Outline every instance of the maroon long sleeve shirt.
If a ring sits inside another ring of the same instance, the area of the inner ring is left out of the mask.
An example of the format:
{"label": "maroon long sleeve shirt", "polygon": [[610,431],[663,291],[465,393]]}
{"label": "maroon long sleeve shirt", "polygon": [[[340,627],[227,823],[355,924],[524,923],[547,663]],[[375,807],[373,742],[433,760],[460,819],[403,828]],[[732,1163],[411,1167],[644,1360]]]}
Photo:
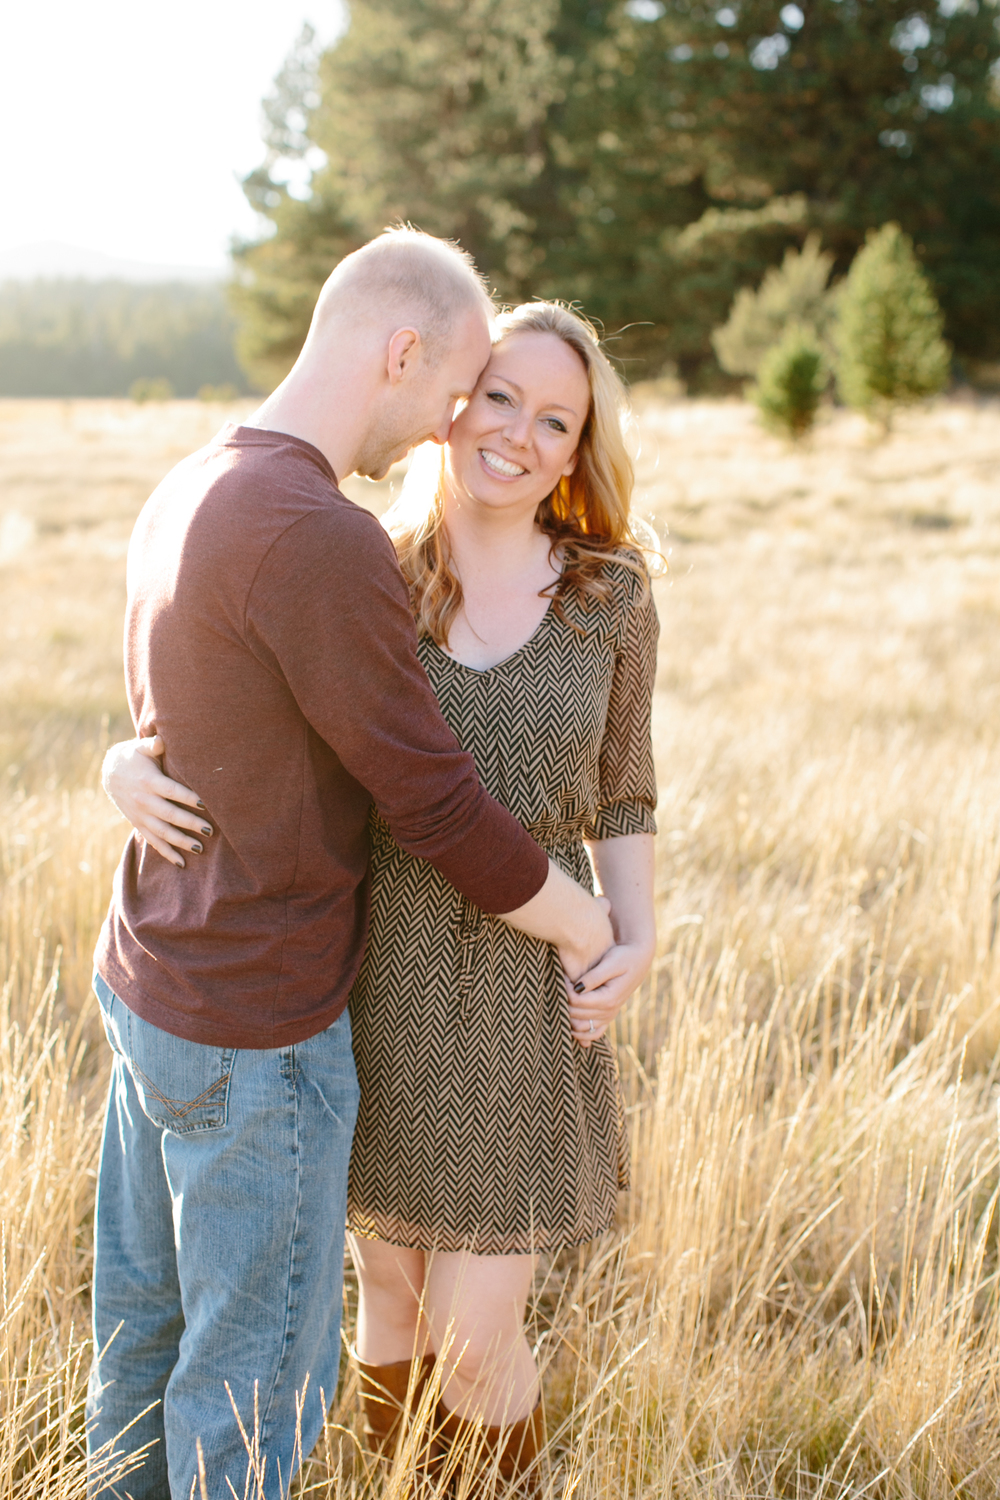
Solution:
{"label": "maroon long sleeve shirt", "polygon": [[328,1027],[343,1009],[360,962],[367,926],[368,814],[373,799],[405,849],[432,862],[468,899],[488,912],[512,911],[536,894],[547,877],[547,857],[509,813],[490,798],[444,720],[416,654],[416,633],[392,544],[375,518],[343,497],[325,457],[308,442],[276,432],[228,426],[212,443],[176,466],[144,505],[130,542],[125,640],[128,696],[137,733],[164,735],[167,773],[199,791],[216,832],[180,871],[134,835],[125,847],[95,959],[102,976],[132,1011],[166,1031],[204,1044],[256,1048],[289,1045]]}

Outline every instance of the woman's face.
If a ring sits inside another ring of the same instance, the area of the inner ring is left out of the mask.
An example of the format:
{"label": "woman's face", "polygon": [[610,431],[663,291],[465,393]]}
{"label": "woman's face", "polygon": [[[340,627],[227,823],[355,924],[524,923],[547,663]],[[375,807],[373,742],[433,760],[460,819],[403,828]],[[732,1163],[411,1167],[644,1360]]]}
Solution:
{"label": "woman's face", "polygon": [[447,448],[447,467],[457,499],[466,496],[489,508],[536,507],[575,466],[578,443],[588,414],[590,397],[587,373],[579,356],[554,333],[527,331],[513,332],[496,345],[469,401],[452,423]]}

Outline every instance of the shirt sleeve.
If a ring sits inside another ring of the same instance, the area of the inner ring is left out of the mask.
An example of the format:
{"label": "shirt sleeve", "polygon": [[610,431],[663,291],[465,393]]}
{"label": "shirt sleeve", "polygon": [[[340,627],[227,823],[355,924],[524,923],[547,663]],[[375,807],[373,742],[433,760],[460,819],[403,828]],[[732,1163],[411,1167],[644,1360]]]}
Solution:
{"label": "shirt sleeve", "polygon": [[599,805],[587,837],[602,840],[639,833],[655,833],[656,786],[652,747],[651,714],[659,624],[649,587],[641,577],[624,568],[614,584],[619,608],[619,630],[611,692],[599,763]]}
{"label": "shirt sleeve", "polygon": [[468,900],[490,913],[512,911],[539,892],[548,874],[547,856],[508,811],[490,797],[479,780],[472,757],[462,750],[444,718],[416,652],[417,638],[405,584],[390,541],[375,518],[344,500],[308,513],[286,529],[268,551],[249,592],[245,625],[247,642],[263,664],[283,677],[306,719],[340,759],[346,770],[369,792],[402,848],[433,863]]}

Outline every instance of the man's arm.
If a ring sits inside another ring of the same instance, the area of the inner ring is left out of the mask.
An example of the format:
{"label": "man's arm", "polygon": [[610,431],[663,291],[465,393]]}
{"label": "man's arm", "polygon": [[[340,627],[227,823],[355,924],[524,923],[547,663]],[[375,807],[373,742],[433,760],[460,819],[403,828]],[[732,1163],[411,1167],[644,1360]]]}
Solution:
{"label": "man's arm", "polygon": [[613,941],[608,918],[595,899],[558,870],[506,809],[492,799],[480,782],[472,757],[461,749],[444,718],[416,652],[417,639],[406,586],[389,539],[373,517],[344,501],[312,512],[283,533],[262,563],[246,606],[247,640],[260,659],[283,675],[304,715],[354,778],[369,791],[401,847],[433,863],[462,894],[485,911],[513,919],[515,925],[557,945],[569,968],[586,969]]}
{"label": "man's arm", "polygon": [[[121,813],[153,848],[179,868],[185,868],[184,853],[196,853],[212,831],[200,806],[199,793],[164,775],[157,759],[167,752],[164,740],[157,736],[116,743],[107,751],[102,768],[103,789]],[[556,945],[566,977],[574,981],[604,956],[613,941],[607,901],[593,898],[549,859],[545,881],[537,893],[513,911],[497,914],[511,926]]]}
{"label": "man's arm", "polygon": [[406,587],[390,541],[373,517],[343,501],[308,513],[279,536],[259,568],[246,609],[246,639],[262,664],[285,680],[306,720],[336,754],[346,771],[369,792],[402,848],[433,863],[464,896],[490,914],[517,909],[540,891],[548,874],[547,856],[510,815],[484,791],[471,756],[462,750],[445,720],[417,655],[417,639]]}
{"label": "man's arm", "polygon": [[498,914],[511,926],[556,945],[564,972],[569,980],[574,981],[593,967],[612,945],[614,940],[609,914],[610,904],[605,898],[594,898],[550,859],[548,876],[540,891],[522,906],[510,912]]}

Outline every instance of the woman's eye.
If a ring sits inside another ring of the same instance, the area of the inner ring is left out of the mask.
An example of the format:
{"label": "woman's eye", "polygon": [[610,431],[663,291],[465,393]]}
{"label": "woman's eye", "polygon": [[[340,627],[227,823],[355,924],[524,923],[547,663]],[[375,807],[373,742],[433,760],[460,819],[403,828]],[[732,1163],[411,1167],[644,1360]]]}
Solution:
{"label": "woman's eye", "polygon": [[499,391],[487,392],[487,398],[492,401],[499,403],[510,404],[510,400],[506,393]]}
{"label": "woman's eye", "polygon": [[567,430],[566,426],[558,419],[549,419],[548,425],[557,432],[565,434]]}

